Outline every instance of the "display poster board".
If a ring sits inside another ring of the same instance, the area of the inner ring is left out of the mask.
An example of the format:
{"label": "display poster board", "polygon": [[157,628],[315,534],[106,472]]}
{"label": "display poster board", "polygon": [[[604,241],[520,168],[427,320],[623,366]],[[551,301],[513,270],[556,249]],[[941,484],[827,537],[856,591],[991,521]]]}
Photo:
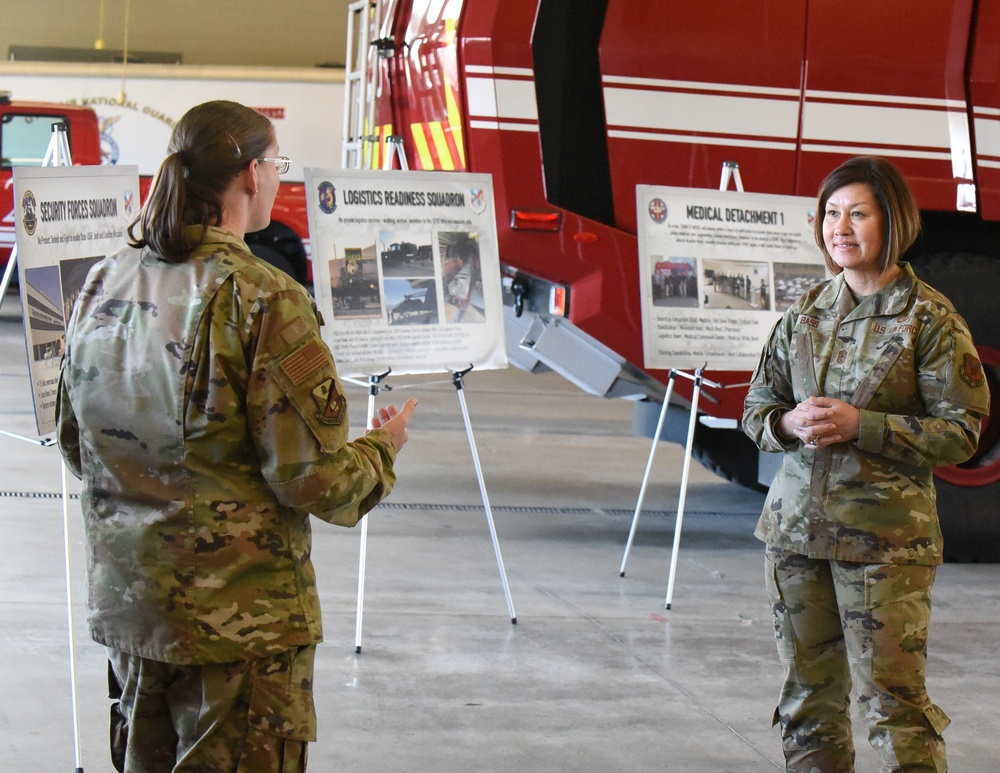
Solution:
{"label": "display poster board", "polygon": [[65,333],[70,314],[91,266],[102,258],[125,245],[127,227],[140,210],[137,167],[55,166],[51,167],[15,167],[13,176],[16,249],[29,370],[38,433],[43,436],[55,430],[55,409],[61,360],[65,347]]}
{"label": "display poster board", "polygon": [[351,170],[330,171],[306,168],[306,185],[316,299],[325,320],[323,335],[344,375],[421,373],[461,370],[470,366],[488,369],[506,368],[502,297],[492,183],[489,175],[436,172]]}
{"label": "display poster board", "polygon": [[644,357],[646,368],[693,370],[752,371],[755,366],[768,333],[781,314],[809,287],[828,277],[822,254],[814,241],[815,200],[799,197],[641,185],[637,187],[637,222]]}

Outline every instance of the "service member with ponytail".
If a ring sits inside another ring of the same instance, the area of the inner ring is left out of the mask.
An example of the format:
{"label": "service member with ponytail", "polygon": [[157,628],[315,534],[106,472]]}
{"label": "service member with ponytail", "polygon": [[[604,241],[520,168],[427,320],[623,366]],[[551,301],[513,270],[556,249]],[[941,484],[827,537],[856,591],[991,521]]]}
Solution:
{"label": "service member with ponytail", "polygon": [[177,771],[303,772],[308,741],[315,740],[316,720],[312,697],[314,648],[322,639],[321,617],[311,553],[310,513],[330,523],[352,526],[392,490],[394,457],[404,444],[415,403],[380,409],[371,432],[349,441],[347,407],[331,353],[320,337],[318,312],[305,287],[252,255],[243,236],[267,226],[281,175],[288,167],[268,118],[235,102],[213,101],[191,108],[174,127],[168,151],[124,249],[94,265],[69,321],[58,408],[59,446],[71,470],[84,481],[82,500],[88,556],[89,623],[93,639],[107,646],[120,718],[113,730],[112,755],[119,770],[153,773]]}

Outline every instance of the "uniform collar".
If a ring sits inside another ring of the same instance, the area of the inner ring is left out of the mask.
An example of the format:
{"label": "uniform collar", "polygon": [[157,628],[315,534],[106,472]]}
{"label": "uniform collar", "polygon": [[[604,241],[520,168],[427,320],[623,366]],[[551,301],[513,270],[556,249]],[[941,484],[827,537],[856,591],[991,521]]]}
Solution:
{"label": "uniform collar", "polygon": [[885,316],[897,315],[904,310],[917,280],[909,264],[901,261],[898,265],[902,271],[897,278],[865,299],[861,304],[856,305],[843,273],[830,280],[817,297],[815,304],[817,308],[833,309],[845,317],[852,315],[856,317]]}
{"label": "uniform collar", "polygon": [[210,245],[214,247],[221,244],[234,246],[248,252],[249,250],[244,240],[231,232],[214,226],[203,227],[198,225],[185,226],[184,233],[186,238],[193,242],[200,242],[195,251],[200,251]]}

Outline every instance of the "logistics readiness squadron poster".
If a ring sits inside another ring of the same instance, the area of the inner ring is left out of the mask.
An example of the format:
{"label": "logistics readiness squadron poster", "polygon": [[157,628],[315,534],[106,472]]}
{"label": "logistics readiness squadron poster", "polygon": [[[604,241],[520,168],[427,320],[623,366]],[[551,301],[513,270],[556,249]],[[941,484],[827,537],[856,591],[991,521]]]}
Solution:
{"label": "logistics readiness squadron poster", "polygon": [[344,375],[370,375],[391,370],[394,374],[457,371],[469,367],[494,369],[506,367],[501,286],[491,177],[462,173],[391,171],[305,170],[316,299],[325,320],[323,335]]}
{"label": "logistics readiness squadron poster", "polygon": [[61,359],[65,348],[65,333],[70,314],[91,266],[126,244],[126,229],[139,210],[138,178],[137,167],[82,166],[76,167],[59,166],[55,167],[14,167],[15,237],[30,379],[32,386],[37,430],[40,436],[55,430],[55,408]]}
{"label": "logistics readiness squadron poster", "polygon": [[730,371],[753,371],[767,336],[776,321],[806,289],[828,277],[823,257],[813,237],[816,200],[800,197],[639,185],[637,189],[638,240],[644,356],[646,368]]}

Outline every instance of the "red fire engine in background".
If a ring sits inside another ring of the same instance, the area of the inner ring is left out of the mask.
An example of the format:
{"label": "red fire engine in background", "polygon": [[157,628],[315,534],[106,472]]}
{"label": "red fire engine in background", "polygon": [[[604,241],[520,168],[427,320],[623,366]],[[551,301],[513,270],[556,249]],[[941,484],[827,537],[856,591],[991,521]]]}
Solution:
{"label": "red fire engine in background", "polygon": [[101,152],[97,114],[93,110],[39,102],[13,102],[7,92],[0,92],[0,219],[0,274],[7,265],[15,240],[15,211],[13,199],[13,166],[22,164],[41,165],[51,142],[54,124],[65,124],[74,163],[85,165],[101,164]]}
{"label": "red fire engine in background", "polygon": [[[9,94],[0,92],[0,219],[0,275],[8,263],[15,237],[15,203],[13,199],[13,165],[41,165],[51,140],[53,123],[62,123],[66,125],[71,157],[75,165],[96,165],[102,163],[102,149],[98,116],[93,109],[70,104],[12,101]],[[267,229],[247,235],[247,242],[255,254],[290,274],[304,284],[312,279],[307,253],[308,237],[308,223],[303,182],[283,182],[280,186],[272,212],[272,220]],[[152,178],[140,176],[140,194],[144,200]]]}
{"label": "red fire engine in background", "polygon": [[[949,296],[969,323],[982,355],[994,397],[1000,394],[1000,315],[994,298],[1000,279],[1000,0],[958,0],[916,4],[864,3],[853,0],[705,0],[697,4],[632,0],[385,0],[364,4],[372,55],[360,65],[375,83],[367,165],[381,168],[385,136],[400,137],[409,169],[466,170],[493,174],[511,358],[524,367],[551,367],[592,393],[636,399],[636,426],[652,435],[669,373],[643,368],[635,194],[637,184],[717,189],[726,161],[737,164],[747,191],[814,197],[824,175],[847,157],[862,154],[884,155],[898,165],[911,183],[924,215],[924,236],[907,256],[917,273]],[[1000,419],[987,425],[976,457],[967,464],[938,470],[939,501],[949,561],[1000,561],[1000,456]],[[698,425],[694,453],[707,466],[746,485],[759,487],[757,451],[739,430]],[[722,420],[739,418],[746,389],[709,390],[700,407]],[[682,440],[688,410],[678,407],[677,420],[668,419],[668,438]],[[726,385],[746,382],[749,373],[705,372],[707,378]]]}

